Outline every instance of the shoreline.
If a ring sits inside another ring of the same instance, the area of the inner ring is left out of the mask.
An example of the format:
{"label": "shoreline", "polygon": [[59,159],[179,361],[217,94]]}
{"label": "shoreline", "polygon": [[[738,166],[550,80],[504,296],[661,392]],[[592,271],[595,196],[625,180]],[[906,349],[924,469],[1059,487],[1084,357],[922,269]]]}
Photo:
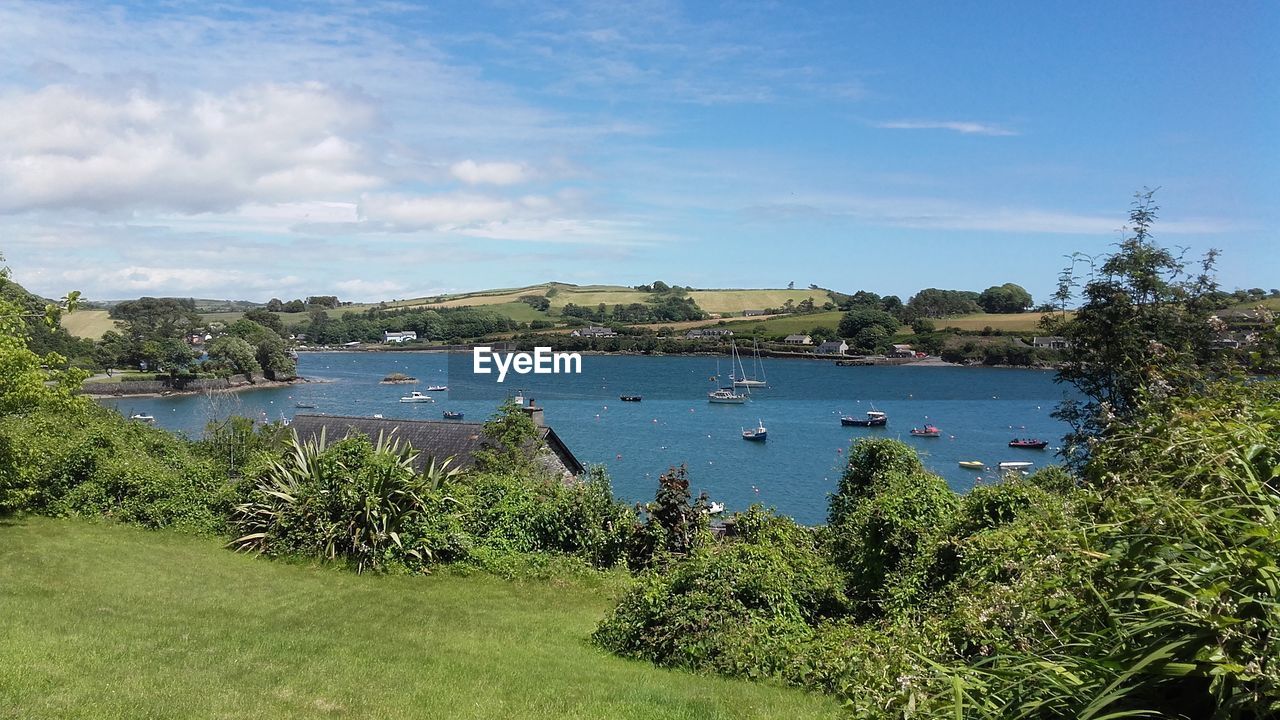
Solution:
{"label": "shoreline", "polygon": [[307,383],[316,382],[303,377],[299,377],[283,381],[261,379],[252,383],[244,381],[220,388],[174,389],[158,391],[148,389],[137,392],[126,392],[118,389],[120,383],[112,384],[117,388],[109,392],[95,392],[91,390],[93,384],[86,384],[78,394],[94,400],[125,398],[152,398],[193,396],[207,394],[237,393],[255,390],[280,388]]}

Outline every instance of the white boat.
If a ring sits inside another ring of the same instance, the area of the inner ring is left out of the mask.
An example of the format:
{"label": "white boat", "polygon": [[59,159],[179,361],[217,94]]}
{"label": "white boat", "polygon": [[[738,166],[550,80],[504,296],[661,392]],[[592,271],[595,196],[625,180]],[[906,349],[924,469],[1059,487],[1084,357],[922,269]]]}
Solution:
{"label": "white boat", "polygon": [[736,393],[733,388],[720,388],[708,393],[708,400],[710,403],[727,404],[744,404],[747,400],[747,396]]}
{"label": "white boat", "polygon": [[401,403],[427,403],[434,402],[434,399],[430,396],[418,391],[413,391],[410,395],[399,398]]}
{"label": "white boat", "polygon": [[1035,463],[1028,461],[1008,461],[1004,462],[1000,462],[998,466],[1001,471],[1021,471],[1032,467]]}
{"label": "white boat", "polygon": [[767,430],[761,421],[758,421],[757,427],[750,429],[742,429],[742,436],[744,440],[764,442],[767,438]]}
{"label": "white boat", "polygon": [[156,420],[154,416],[147,414],[139,413],[131,416],[130,419],[134,421],[150,423],[154,423]]}
{"label": "white boat", "polygon": [[718,514],[723,513],[725,509],[725,504],[718,502],[711,502],[707,509],[707,514]]}
{"label": "white boat", "polygon": [[444,385],[432,385],[427,388],[427,392],[444,392],[448,391],[448,387]]}
{"label": "white boat", "polygon": [[760,360],[757,343],[755,347],[753,369],[759,378],[747,376],[740,356],[736,351],[736,345],[731,345],[733,359],[737,362],[738,370],[731,375],[734,387],[766,387],[767,383]]}

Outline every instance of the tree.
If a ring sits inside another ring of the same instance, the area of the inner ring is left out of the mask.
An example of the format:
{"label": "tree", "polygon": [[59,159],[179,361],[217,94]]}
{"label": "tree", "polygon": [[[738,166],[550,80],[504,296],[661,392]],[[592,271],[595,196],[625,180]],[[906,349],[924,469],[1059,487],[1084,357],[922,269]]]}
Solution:
{"label": "tree", "polygon": [[142,348],[142,356],[149,366],[161,372],[166,372],[173,378],[189,372],[198,355],[183,339],[170,337],[156,340],[150,340],[143,343]]}
{"label": "tree", "polygon": [[507,400],[484,425],[484,447],[474,453],[477,469],[504,474],[530,474],[535,470],[534,459],[542,449],[537,426],[525,411],[512,400]]}
{"label": "tree", "polygon": [[243,318],[270,329],[282,337],[285,331],[283,323],[279,316],[264,309],[259,308],[255,308],[244,313]]}
{"label": "tree", "polygon": [[306,298],[306,305],[321,308],[335,309],[341,305],[337,296],[327,295],[325,296],[310,296]]}
{"label": "tree", "polygon": [[283,312],[283,302],[278,298],[271,298],[266,304],[265,309],[269,312]]}
{"label": "tree", "polygon": [[981,309],[977,302],[978,294],[970,291],[948,290],[933,288],[925,288],[909,299],[906,308],[912,318],[921,317],[938,318],[977,312]]}
{"label": "tree", "polygon": [[283,304],[281,311],[288,313],[300,313],[305,311],[306,307],[304,303],[301,299],[295,299]]}
{"label": "tree", "polygon": [[1032,304],[1032,296],[1022,287],[1013,283],[1005,283],[1004,285],[991,287],[982,292],[977,299],[977,303],[986,313],[1018,313],[1025,312]]}
{"label": "tree", "polygon": [[787,289],[792,291],[795,287],[795,282],[791,280],[788,284]]}
{"label": "tree", "polygon": [[[28,321],[36,316],[50,327],[56,327],[63,310],[73,310],[78,298],[78,293],[69,293],[59,305],[47,304],[41,313],[35,314],[25,307],[0,296],[0,416],[26,412],[42,406],[57,406],[62,407],[86,403],[84,399],[74,395],[87,375],[84,371],[69,367],[66,358],[56,353],[48,353],[42,356],[32,351],[28,344]],[[0,264],[0,291],[16,287],[10,282],[8,269]]]}
{"label": "tree", "polygon": [[874,326],[880,327],[883,332],[883,337],[887,337],[898,331],[899,323],[895,317],[886,311],[867,307],[861,307],[848,311],[841,319],[838,329],[839,335],[846,338],[854,338],[866,328]]}
{"label": "tree", "polygon": [[[1202,381],[1212,359],[1213,333],[1209,318],[1217,285],[1213,275],[1218,251],[1210,250],[1202,260],[1199,273],[1190,276],[1183,260],[1155,243],[1150,232],[1159,211],[1150,189],[1136,194],[1129,217],[1129,233],[1116,252],[1102,259],[1083,288],[1083,301],[1072,320],[1047,315],[1042,322],[1047,331],[1063,335],[1070,343],[1056,380],[1073,385],[1085,400],[1064,402],[1054,414],[1073,426],[1063,453],[1075,464],[1087,459],[1090,442],[1117,423],[1131,419],[1145,398],[1191,393]],[[1070,277],[1059,284],[1070,288]]]}
{"label": "tree", "polygon": [[932,320],[925,318],[918,318],[911,323],[911,327],[914,334],[921,335],[932,333],[936,331],[936,325]]}
{"label": "tree", "polygon": [[212,341],[207,348],[207,352],[211,361],[224,368],[232,374],[241,374],[251,381],[254,373],[261,368],[256,356],[255,348],[242,338],[231,335],[224,335]]}
{"label": "tree", "polygon": [[874,351],[883,345],[889,339],[890,334],[883,326],[877,325],[868,325],[857,332],[852,339],[852,345],[857,349],[866,352],[870,352]]}

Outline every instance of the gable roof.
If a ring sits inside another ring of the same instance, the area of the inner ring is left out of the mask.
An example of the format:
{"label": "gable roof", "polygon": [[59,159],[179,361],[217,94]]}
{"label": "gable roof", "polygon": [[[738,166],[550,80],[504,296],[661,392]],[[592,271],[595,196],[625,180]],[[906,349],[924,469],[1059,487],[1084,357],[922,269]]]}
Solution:
{"label": "gable roof", "polygon": [[[323,429],[327,441],[331,443],[359,432],[375,441],[380,433],[388,437],[393,431],[396,437],[407,443],[420,453],[415,464],[420,472],[430,458],[454,457],[454,467],[471,468],[475,463],[474,452],[494,445],[493,441],[484,435],[484,424],[447,421],[431,421],[300,414],[295,416],[290,426],[302,441],[318,438]],[[567,472],[574,475],[582,474],[586,470],[551,427],[540,426],[538,430],[541,439]]]}

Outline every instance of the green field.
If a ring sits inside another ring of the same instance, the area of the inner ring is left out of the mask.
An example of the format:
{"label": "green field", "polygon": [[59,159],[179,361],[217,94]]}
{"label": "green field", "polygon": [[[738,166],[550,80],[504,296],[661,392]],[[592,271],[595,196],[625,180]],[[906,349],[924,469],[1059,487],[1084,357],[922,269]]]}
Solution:
{"label": "green field", "polygon": [[84,309],[65,314],[61,317],[61,325],[73,336],[95,340],[100,338],[108,331],[116,329],[116,322],[111,319],[108,310]]}
{"label": "green field", "polygon": [[844,314],[841,310],[800,315],[791,315],[756,321],[748,320],[734,320],[725,325],[739,334],[752,332],[756,328],[763,328],[763,332],[768,335],[806,334],[815,328],[821,326],[835,330]]}
{"label": "green field", "polygon": [[981,331],[988,326],[996,330],[1011,331],[1024,331],[1032,333],[1039,331],[1038,323],[1045,313],[1027,312],[1029,313],[1001,314],[977,313],[945,318],[935,319],[934,323],[939,329],[952,328],[963,330]]}
{"label": "green field", "polygon": [[213,540],[86,520],[0,519],[0,695],[0,718],[719,718],[838,717],[838,706],[827,698],[785,688],[670,671],[609,655],[589,644],[589,634],[610,605],[611,582],[581,580],[512,582],[485,576],[388,577],[288,564],[232,553]]}

